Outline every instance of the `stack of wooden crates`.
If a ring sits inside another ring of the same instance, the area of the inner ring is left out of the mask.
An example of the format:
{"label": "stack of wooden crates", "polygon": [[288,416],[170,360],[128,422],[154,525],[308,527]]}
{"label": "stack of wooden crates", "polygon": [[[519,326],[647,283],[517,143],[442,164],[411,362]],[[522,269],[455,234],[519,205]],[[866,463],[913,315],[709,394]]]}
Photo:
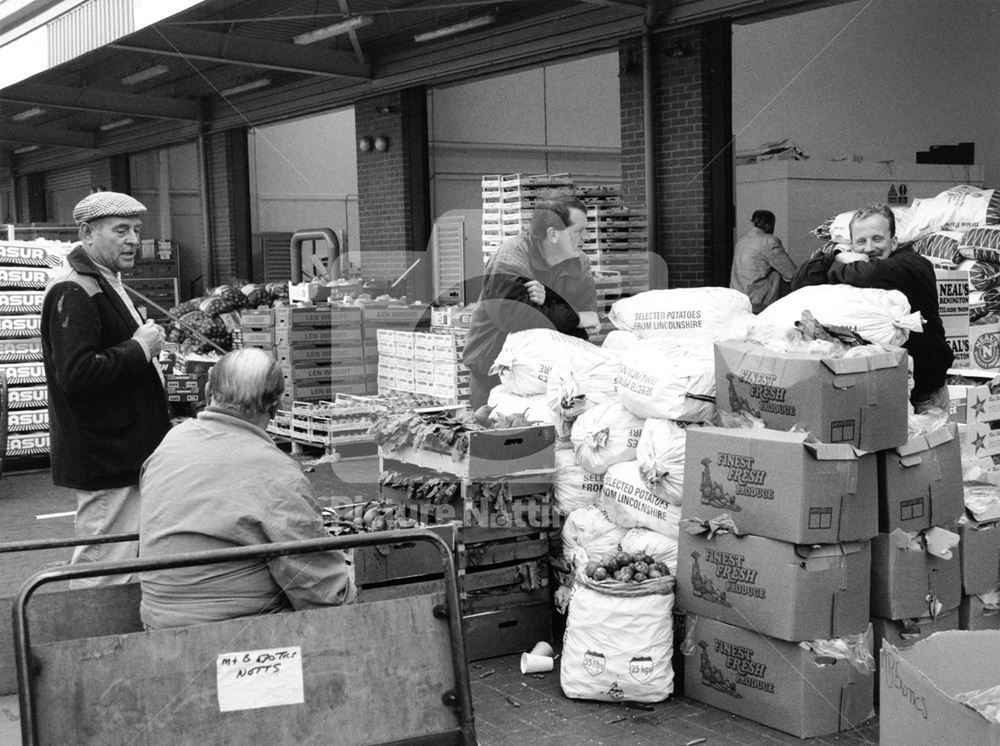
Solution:
{"label": "stack of wooden crates", "polygon": [[271,352],[281,365],[285,380],[285,391],[281,408],[288,408],[295,401],[332,400],[336,393],[351,394],[367,394],[361,308],[352,306],[327,305],[323,306],[287,306],[255,311],[245,311],[240,315],[243,345],[258,347]]}
{"label": "stack of wooden crates", "polygon": [[[440,533],[455,551],[464,620],[467,654],[472,661],[530,649],[537,641],[552,639],[552,609],[549,576],[550,533],[558,527],[552,502],[551,479],[554,468],[554,429],[546,426],[473,432],[467,456],[456,461],[451,455],[423,448],[380,449],[381,498],[388,502],[405,506],[405,513]],[[355,552],[355,577],[362,599],[376,600],[435,590],[441,583],[441,562],[430,547],[415,543],[403,543],[389,548],[365,548]],[[428,480],[446,481],[454,487],[452,499],[434,504],[415,497],[415,487]]]}

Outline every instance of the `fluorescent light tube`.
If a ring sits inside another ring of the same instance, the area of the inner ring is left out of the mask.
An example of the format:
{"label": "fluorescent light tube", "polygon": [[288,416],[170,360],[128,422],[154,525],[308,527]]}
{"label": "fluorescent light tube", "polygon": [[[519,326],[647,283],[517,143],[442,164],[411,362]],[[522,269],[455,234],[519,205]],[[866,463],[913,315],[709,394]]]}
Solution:
{"label": "fluorescent light tube", "polygon": [[31,145],[14,149],[14,153],[19,155],[24,154],[35,151],[40,149],[41,145]]}
{"label": "fluorescent light tube", "polygon": [[121,78],[120,82],[124,85],[131,85],[157,77],[168,72],[170,68],[166,65],[160,64],[148,68],[142,71]]}
{"label": "fluorescent light tube", "polygon": [[415,35],[413,40],[419,43],[449,36],[495,23],[495,15],[491,14],[473,18],[463,22],[431,31]]}
{"label": "fluorescent light tube", "polygon": [[38,116],[44,113],[43,109],[36,107],[32,107],[11,116],[11,121],[21,122]]}
{"label": "fluorescent light tube", "polygon": [[135,120],[131,118],[122,119],[100,125],[99,129],[102,131],[108,131],[120,128],[134,123]]}
{"label": "fluorescent light tube", "polygon": [[220,94],[224,96],[229,96],[265,87],[271,84],[271,79],[267,78],[263,78],[250,82],[221,90]]}
{"label": "fluorescent light tube", "polygon": [[293,37],[294,43],[301,45],[309,44],[346,33],[372,24],[374,20],[372,16],[358,15],[346,19],[340,22],[297,35]]}

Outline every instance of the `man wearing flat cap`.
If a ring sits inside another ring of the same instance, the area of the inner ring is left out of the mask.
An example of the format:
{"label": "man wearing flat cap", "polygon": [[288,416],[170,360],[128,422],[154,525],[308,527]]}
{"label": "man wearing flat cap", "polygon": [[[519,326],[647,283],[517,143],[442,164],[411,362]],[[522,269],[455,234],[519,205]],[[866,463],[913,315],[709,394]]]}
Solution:
{"label": "man wearing flat cap", "polygon": [[[80,538],[139,531],[139,470],[170,428],[170,414],[157,359],[164,340],[163,328],[142,318],[123,287],[119,272],[133,268],[139,247],[144,205],[127,194],[101,191],[88,195],[75,206],[72,216],[79,227],[80,243],[67,255],[66,268],[47,288],[43,305],[41,331],[49,400],[50,440],[53,483],[74,490],[77,498],[76,535]],[[136,558],[138,543],[128,542],[77,547],[72,563]],[[106,576],[73,582],[75,587],[127,582],[128,576]]]}

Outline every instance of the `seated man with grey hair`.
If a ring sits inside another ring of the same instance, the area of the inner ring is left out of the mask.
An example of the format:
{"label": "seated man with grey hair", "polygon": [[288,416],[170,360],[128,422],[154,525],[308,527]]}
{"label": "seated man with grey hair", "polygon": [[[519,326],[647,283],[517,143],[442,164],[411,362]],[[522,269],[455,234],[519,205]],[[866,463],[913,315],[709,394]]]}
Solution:
{"label": "seated man with grey hair", "polygon": [[[298,464],[275,445],[264,429],[278,406],[284,388],[282,372],[272,355],[258,348],[244,348],[226,354],[210,371],[205,393],[210,405],[196,416],[174,428],[144,464],[141,477],[140,557],[144,558],[278,542],[328,537],[311,485]],[[357,596],[341,551],[329,551],[173,569],[142,573],[141,617],[148,630],[351,602]]]}

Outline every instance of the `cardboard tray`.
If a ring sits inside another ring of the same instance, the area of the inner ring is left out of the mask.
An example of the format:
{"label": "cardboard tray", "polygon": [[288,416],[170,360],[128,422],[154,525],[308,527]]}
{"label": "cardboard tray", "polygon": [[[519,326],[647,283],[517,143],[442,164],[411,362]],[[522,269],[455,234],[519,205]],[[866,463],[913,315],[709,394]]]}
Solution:
{"label": "cardboard tray", "polygon": [[450,453],[423,448],[417,449],[408,446],[390,450],[380,449],[380,454],[387,458],[453,475],[463,479],[475,479],[549,473],[555,469],[555,458],[554,454],[555,432],[554,427],[546,425],[517,428],[508,428],[469,432],[469,450],[461,460],[454,460]]}

